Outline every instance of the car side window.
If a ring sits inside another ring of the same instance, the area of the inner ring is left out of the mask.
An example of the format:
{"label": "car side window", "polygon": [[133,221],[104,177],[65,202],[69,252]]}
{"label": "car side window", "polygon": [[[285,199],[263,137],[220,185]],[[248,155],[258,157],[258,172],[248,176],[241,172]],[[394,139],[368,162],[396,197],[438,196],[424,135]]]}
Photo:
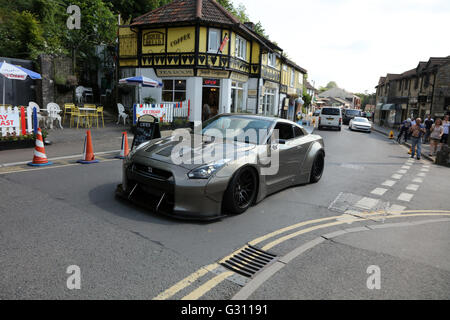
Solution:
{"label": "car side window", "polygon": [[287,123],[278,123],[274,129],[279,131],[279,139],[282,140],[290,140],[294,138],[294,131],[292,125]]}
{"label": "car side window", "polygon": [[296,126],[292,126],[294,127],[294,132],[295,138],[299,138],[304,136],[304,132],[303,131],[300,127]]}

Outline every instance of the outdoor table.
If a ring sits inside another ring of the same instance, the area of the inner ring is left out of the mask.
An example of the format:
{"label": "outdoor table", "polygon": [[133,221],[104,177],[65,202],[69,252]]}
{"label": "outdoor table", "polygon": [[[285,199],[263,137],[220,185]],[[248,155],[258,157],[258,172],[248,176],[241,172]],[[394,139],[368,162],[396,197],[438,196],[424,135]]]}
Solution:
{"label": "outdoor table", "polygon": [[90,122],[89,121],[89,114],[90,112],[95,113],[97,112],[97,108],[79,108],[77,109],[81,112],[84,112],[86,116],[87,121],[84,123],[87,125],[85,126],[90,128],[91,126]]}

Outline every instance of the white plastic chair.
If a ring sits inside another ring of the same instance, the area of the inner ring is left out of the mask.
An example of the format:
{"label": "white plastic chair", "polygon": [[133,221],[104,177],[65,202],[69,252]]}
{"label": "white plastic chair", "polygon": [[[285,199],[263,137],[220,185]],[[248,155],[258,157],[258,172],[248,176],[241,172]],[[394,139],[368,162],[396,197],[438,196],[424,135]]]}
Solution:
{"label": "white plastic chair", "polygon": [[47,117],[41,114],[40,108],[38,104],[34,102],[30,101],[28,106],[32,108],[36,108],[37,114],[38,126],[40,126],[40,124],[42,121],[45,127],[47,121]]}
{"label": "white plastic chair", "polygon": [[117,125],[119,124],[121,119],[123,119],[124,123],[125,126],[128,118],[128,116],[125,112],[125,108],[122,104],[118,103],[117,105],[118,111],[118,120]]}
{"label": "white plastic chair", "polygon": [[85,88],[82,86],[78,86],[75,91],[76,99],[78,104],[82,104],[83,102],[83,96]]}
{"label": "white plastic chair", "polygon": [[47,106],[48,117],[47,118],[47,122],[50,123],[50,129],[53,129],[53,125],[54,121],[57,121],[59,123],[59,127],[62,129],[63,129],[62,124],[62,120],[60,115],[61,111],[61,110],[58,104],[54,103],[49,103]]}

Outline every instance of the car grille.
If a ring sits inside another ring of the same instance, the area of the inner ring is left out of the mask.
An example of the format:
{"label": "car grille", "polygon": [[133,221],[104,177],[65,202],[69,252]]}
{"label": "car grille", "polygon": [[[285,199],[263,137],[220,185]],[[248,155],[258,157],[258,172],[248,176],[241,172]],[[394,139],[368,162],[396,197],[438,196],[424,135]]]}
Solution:
{"label": "car grille", "polygon": [[133,201],[155,210],[170,214],[173,212],[175,201],[175,184],[173,176],[171,172],[136,163],[127,170],[128,185],[132,188],[136,188],[132,196]]}
{"label": "car grille", "polygon": [[146,176],[153,177],[163,180],[168,180],[172,178],[173,174],[170,172],[163,170],[144,165],[135,163],[133,166],[133,171],[142,175]]}
{"label": "car grille", "polygon": [[357,129],[362,130],[367,130],[367,131],[371,129],[368,127],[355,125],[354,127]]}

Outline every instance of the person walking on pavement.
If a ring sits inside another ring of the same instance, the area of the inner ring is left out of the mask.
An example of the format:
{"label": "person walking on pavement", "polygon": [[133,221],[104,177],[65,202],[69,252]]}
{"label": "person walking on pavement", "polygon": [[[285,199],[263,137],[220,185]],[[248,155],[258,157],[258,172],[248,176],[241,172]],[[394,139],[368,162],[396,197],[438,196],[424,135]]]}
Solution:
{"label": "person walking on pavement", "polygon": [[406,143],[408,139],[408,135],[411,124],[410,119],[406,119],[402,124],[400,128],[400,131],[397,140],[398,143],[401,143],[401,139],[404,134],[404,142]]}
{"label": "person walking on pavement", "polygon": [[430,152],[429,156],[435,156],[437,152],[437,147],[441,140],[444,133],[444,129],[442,125],[442,120],[438,118],[437,120],[436,118],[436,123],[432,126],[430,136],[430,143],[431,145]]}
{"label": "person walking on pavement", "polygon": [[417,160],[420,160],[421,158],[422,138],[423,136],[426,132],[425,126],[422,124],[422,120],[419,118],[415,120],[416,124],[411,127],[410,130],[412,142],[412,153],[411,158],[415,158],[416,148],[417,146]]}
{"label": "person walking on pavement", "polygon": [[430,142],[430,140],[431,130],[434,123],[434,121],[431,117],[431,115],[427,115],[427,117],[424,123],[426,130],[426,134],[425,134],[423,143],[426,144]]}
{"label": "person walking on pavement", "polygon": [[443,122],[443,126],[444,132],[441,141],[441,146],[445,145],[443,144],[448,144],[449,131],[450,127],[449,115],[446,115]]}

